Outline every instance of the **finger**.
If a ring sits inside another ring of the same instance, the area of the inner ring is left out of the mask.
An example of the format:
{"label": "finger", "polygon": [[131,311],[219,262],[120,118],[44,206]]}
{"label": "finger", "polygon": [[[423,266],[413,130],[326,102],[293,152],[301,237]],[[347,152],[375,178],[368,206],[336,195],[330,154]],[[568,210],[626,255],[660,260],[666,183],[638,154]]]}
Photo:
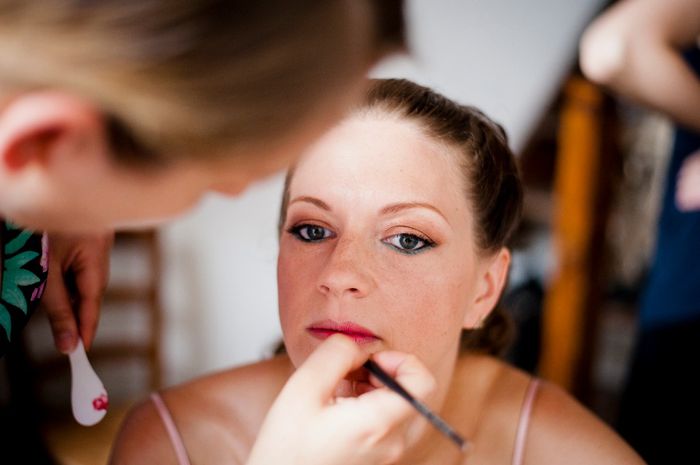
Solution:
{"label": "finger", "polygon": [[94,339],[99,318],[102,297],[106,286],[103,268],[101,263],[90,260],[83,264],[78,268],[74,270],[77,298],[79,305],[80,334],[86,349],[89,349]]}
{"label": "finger", "polygon": [[300,399],[306,399],[319,406],[324,405],[330,400],[338,383],[351,371],[359,367],[369,356],[363,351],[348,337],[338,334],[330,337],[321,344],[296,371],[285,387],[285,395],[298,395]]}
{"label": "finger", "polygon": [[[414,398],[424,403],[436,387],[435,379],[423,364],[414,356],[398,352],[387,352],[376,353],[372,358]],[[417,414],[414,408],[402,397],[387,388],[371,390],[358,399],[361,406],[368,414],[372,413],[382,420],[386,425],[396,425]],[[382,386],[381,382],[373,376],[369,379],[373,386]]]}
{"label": "finger", "polygon": [[83,298],[81,295],[79,311],[80,319],[80,335],[84,343],[85,349],[89,350],[94,340],[98,324],[100,311],[101,301],[99,298]]}
{"label": "finger", "polygon": [[105,289],[109,280],[110,262],[111,252],[114,242],[114,234],[113,230],[103,234],[102,237],[102,242],[101,257],[98,257],[102,264],[103,278],[103,285]]}
{"label": "finger", "polygon": [[407,391],[420,400],[424,400],[436,389],[435,379],[431,373],[419,359],[413,355],[395,351],[384,351],[374,354],[373,359],[382,369],[404,387]]}
{"label": "finger", "polygon": [[74,349],[77,342],[77,325],[75,317],[60,267],[57,263],[49,268],[45,292],[41,300],[41,307],[46,311],[50,324],[56,349],[65,354],[69,353]]}

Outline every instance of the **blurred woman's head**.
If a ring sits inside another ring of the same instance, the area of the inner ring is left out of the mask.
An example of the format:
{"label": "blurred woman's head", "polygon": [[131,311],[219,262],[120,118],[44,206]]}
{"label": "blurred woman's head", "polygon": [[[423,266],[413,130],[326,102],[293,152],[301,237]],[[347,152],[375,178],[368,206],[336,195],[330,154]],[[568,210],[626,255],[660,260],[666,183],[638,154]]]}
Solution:
{"label": "blurred woman's head", "polygon": [[286,166],[298,153],[339,118],[363,91],[365,72],[384,54],[404,48],[401,0],[329,0],[242,2],[215,0],[125,0],[28,2],[20,0],[0,0],[0,213],[32,226],[65,229],[82,223],[86,228],[116,225],[174,214],[195,202],[205,189],[237,192],[253,179]]}

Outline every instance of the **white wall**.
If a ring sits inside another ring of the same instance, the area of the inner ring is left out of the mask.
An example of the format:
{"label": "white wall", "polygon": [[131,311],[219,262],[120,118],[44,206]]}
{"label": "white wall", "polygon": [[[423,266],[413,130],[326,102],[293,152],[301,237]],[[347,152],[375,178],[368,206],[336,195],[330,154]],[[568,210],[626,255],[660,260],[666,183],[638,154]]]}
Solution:
{"label": "white wall", "polygon": [[523,147],[541,112],[557,90],[562,79],[575,63],[578,38],[583,28],[605,2],[601,0],[415,0],[406,2],[413,58],[392,60],[377,69],[374,74],[379,77],[406,77],[430,86],[461,102],[478,106],[507,129],[513,148],[517,151]]}
{"label": "white wall", "polygon": [[[190,214],[163,229],[165,329],[164,334],[166,383],[174,383],[195,375],[260,358],[279,336],[276,308],[275,262],[277,249],[276,224],[281,192],[281,175],[255,186],[237,200],[210,197]],[[372,75],[380,77],[406,77],[431,86],[460,102],[477,105],[507,128],[515,152],[523,147],[530,132],[573,64],[580,32],[604,0],[408,0],[407,5],[410,43],[414,52],[411,59],[393,59],[379,66]]]}
{"label": "white wall", "polygon": [[277,318],[277,298],[275,272],[277,251],[277,215],[281,199],[283,176],[279,175],[255,185],[237,199],[213,195],[207,198],[190,214],[162,229],[165,377],[165,382],[171,384],[202,373],[261,358],[281,334]]}

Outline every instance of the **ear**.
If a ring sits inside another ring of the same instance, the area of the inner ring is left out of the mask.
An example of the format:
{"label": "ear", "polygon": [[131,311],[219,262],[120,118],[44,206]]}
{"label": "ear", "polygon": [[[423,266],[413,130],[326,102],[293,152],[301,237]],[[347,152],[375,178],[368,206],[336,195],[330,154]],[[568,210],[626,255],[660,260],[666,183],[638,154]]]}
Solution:
{"label": "ear", "polygon": [[39,91],[20,94],[4,104],[0,109],[0,169],[10,174],[15,173],[29,167],[38,167],[47,168],[55,162],[57,156],[64,157],[59,161],[86,161],[86,156],[105,156],[106,140],[103,129],[101,112],[85,100],[69,94],[57,91]]}
{"label": "ear", "polygon": [[463,324],[466,329],[478,328],[495,307],[500,297],[506,282],[511,258],[509,250],[504,247],[492,257],[485,258],[482,266],[479,272],[475,297],[472,303],[471,311],[466,314]]}

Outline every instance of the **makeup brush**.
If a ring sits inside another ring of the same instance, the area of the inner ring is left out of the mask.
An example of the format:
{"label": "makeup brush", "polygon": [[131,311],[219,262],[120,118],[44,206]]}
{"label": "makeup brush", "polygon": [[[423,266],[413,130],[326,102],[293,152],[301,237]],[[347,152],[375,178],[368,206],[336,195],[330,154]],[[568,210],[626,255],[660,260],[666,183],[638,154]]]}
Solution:
{"label": "makeup brush", "polygon": [[387,387],[402,397],[407,401],[423,416],[439,430],[444,435],[458,446],[462,451],[466,451],[471,443],[463,438],[450,426],[440,417],[429,409],[425,404],[416,399],[388,374],[375,362],[369,359],[362,366],[377,378]]}

